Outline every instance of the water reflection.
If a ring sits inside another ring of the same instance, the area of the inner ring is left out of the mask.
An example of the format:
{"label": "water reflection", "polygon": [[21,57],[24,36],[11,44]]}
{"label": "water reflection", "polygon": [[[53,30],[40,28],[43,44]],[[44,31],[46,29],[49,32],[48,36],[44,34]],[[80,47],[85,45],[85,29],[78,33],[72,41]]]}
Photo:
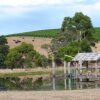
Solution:
{"label": "water reflection", "polygon": [[[11,77],[13,78],[9,77],[5,77],[7,78],[0,78],[0,88],[1,92],[3,90],[53,90],[53,85],[52,78],[48,78],[44,80],[42,77],[40,77],[35,80],[32,78],[23,78]],[[73,79],[69,79],[71,78],[67,79],[66,80],[66,90],[82,89],[99,88],[100,86],[100,81],[90,82],[78,82],[77,80]],[[55,89],[58,90],[63,90],[65,89],[64,85],[65,87],[65,84],[63,80],[61,79],[59,79],[55,78]]]}

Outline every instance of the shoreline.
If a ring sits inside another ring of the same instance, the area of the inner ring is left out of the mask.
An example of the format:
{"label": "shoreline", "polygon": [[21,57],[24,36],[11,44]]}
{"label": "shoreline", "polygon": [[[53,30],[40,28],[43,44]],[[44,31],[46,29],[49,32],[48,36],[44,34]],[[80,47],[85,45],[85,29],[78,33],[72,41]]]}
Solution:
{"label": "shoreline", "polygon": [[86,89],[82,90],[72,90],[56,91],[1,91],[0,94],[0,100],[100,100],[100,89]]}

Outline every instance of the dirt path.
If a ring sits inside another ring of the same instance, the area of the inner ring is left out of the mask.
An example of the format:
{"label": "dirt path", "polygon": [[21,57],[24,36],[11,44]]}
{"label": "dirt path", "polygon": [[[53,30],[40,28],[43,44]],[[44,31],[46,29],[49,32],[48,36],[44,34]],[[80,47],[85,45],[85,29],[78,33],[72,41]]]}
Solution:
{"label": "dirt path", "polygon": [[91,90],[74,90],[70,91],[72,90],[64,91],[26,91],[20,92],[22,91],[13,91],[9,92],[11,91],[4,92],[0,92],[0,100],[100,100],[100,89],[91,89],[93,90],[89,89]]}

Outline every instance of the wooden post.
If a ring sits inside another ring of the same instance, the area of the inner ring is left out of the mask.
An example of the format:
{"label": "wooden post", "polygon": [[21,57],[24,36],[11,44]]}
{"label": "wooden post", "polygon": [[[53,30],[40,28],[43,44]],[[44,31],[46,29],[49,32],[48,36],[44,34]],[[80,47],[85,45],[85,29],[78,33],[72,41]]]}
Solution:
{"label": "wooden post", "polygon": [[76,73],[75,78],[78,79],[78,65],[76,61],[75,68]]}
{"label": "wooden post", "polygon": [[79,61],[80,67],[80,81],[82,81],[82,61]]}
{"label": "wooden post", "polygon": [[71,73],[70,62],[68,62],[68,75],[70,79]]}
{"label": "wooden post", "polygon": [[52,68],[53,80],[53,90],[55,90],[55,64],[53,56],[52,59]]}
{"label": "wooden post", "polygon": [[98,84],[99,83],[95,82],[95,88],[98,88]]}
{"label": "wooden post", "polygon": [[70,62],[68,62],[68,77],[69,75],[68,82],[68,87],[70,91],[71,89],[71,69]]}
{"label": "wooden post", "polygon": [[71,90],[71,78],[68,78],[68,89]]}
{"label": "wooden post", "polygon": [[96,60],[95,65],[95,78],[97,78],[98,69],[98,65]]}
{"label": "wooden post", "polygon": [[80,89],[80,83],[76,81],[76,88],[77,90]]}
{"label": "wooden post", "polygon": [[80,84],[80,89],[83,89],[83,85],[81,81]]}
{"label": "wooden post", "polygon": [[64,61],[64,81],[65,91],[67,89],[66,82],[66,61]]}

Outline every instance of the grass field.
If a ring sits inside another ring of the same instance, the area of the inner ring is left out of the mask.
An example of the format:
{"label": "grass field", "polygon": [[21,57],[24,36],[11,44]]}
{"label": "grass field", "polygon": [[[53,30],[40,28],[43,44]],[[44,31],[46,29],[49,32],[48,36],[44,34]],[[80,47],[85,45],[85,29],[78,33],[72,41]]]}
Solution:
{"label": "grass field", "polygon": [[42,30],[36,31],[26,32],[14,34],[8,35],[11,36],[28,36],[41,37],[55,37],[60,30],[58,29],[50,29],[46,30]]}
{"label": "grass field", "polygon": [[93,34],[94,38],[100,41],[100,27],[96,27],[98,28],[95,28],[95,33]]}
{"label": "grass field", "polygon": [[[60,32],[60,29],[48,29],[46,30],[42,30],[36,31],[26,32],[13,34],[9,35],[10,36],[28,36],[41,37],[50,37],[48,38],[53,37],[55,37],[57,34],[58,33]],[[95,33],[93,33],[94,38],[98,40],[100,40],[100,27],[96,27],[95,29]]]}
{"label": "grass field", "polygon": [[[8,69],[0,69],[0,78],[9,77],[14,77],[27,76],[37,76],[38,75],[39,76],[44,75],[42,76],[47,75],[49,75],[49,77],[51,73],[52,75],[52,68],[34,68],[32,69],[26,69],[28,70],[22,69],[12,69],[14,70]],[[63,67],[58,67],[56,70],[56,74],[63,73]]]}

